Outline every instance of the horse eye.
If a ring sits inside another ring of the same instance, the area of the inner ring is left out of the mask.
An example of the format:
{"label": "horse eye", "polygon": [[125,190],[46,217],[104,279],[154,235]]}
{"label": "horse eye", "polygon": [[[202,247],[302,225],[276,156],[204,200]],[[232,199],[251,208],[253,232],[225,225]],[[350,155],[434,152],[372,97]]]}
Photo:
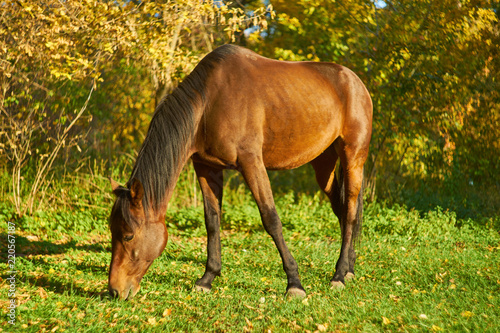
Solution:
{"label": "horse eye", "polygon": [[123,237],[124,241],[129,242],[127,241],[131,241],[134,237],[134,235],[128,235]]}

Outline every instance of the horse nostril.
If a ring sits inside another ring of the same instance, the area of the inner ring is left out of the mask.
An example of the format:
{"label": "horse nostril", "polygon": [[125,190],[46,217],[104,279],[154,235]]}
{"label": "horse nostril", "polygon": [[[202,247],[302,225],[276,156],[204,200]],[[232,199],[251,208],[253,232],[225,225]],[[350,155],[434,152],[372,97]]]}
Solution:
{"label": "horse nostril", "polygon": [[111,297],[116,298],[120,295],[119,294],[117,290],[115,289],[111,289],[110,287],[109,292]]}

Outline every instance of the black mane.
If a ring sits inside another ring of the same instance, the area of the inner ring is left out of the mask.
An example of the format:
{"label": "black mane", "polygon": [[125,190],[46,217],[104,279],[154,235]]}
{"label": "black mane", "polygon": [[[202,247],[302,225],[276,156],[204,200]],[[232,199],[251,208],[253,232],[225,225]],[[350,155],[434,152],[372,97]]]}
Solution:
{"label": "black mane", "polygon": [[230,45],[224,45],[205,56],[186,79],[169,95],[164,98],[156,108],[145,139],[140,150],[127,187],[130,188],[131,182],[135,177],[142,183],[144,191],[143,205],[147,214],[148,209],[156,210],[163,201],[167,188],[173,186],[172,182],[176,182],[175,174],[182,166],[183,159],[194,136],[194,109],[196,105],[204,105],[206,100],[206,81],[215,66],[222,61],[229,55],[237,52],[238,48]]}

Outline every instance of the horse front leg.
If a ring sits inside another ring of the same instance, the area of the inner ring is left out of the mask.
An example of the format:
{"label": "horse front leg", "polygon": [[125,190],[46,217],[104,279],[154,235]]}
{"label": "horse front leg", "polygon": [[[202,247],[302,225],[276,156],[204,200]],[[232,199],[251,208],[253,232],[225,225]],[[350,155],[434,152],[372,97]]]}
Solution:
{"label": "horse front leg", "polygon": [[194,166],[203,196],[204,206],[205,223],[207,232],[207,256],[206,269],[203,277],[196,281],[195,285],[195,289],[199,291],[209,292],[211,290],[213,281],[216,276],[220,276],[221,270],[221,252],[220,229],[221,211],[223,187],[223,170],[216,169],[194,162]]}
{"label": "horse front leg", "polygon": [[287,276],[287,283],[286,295],[293,297],[306,297],[305,291],[301,284],[298,269],[298,265],[290,252],[285,242],[282,232],[282,224],[276,210],[269,179],[261,157],[253,156],[247,159],[241,158],[240,163],[243,175],[254,197],[259,209],[264,228],[272,238],[278,250],[282,260],[284,270]]}

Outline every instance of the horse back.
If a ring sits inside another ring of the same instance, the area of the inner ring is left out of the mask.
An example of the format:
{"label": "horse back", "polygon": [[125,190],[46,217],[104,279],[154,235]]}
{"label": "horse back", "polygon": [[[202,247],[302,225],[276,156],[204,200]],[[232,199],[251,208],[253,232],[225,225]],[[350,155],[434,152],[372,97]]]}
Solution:
{"label": "horse back", "polygon": [[264,163],[268,169],[285,169],[294,168],[309,162],[323,152],[339,137],[353,132],[348,126],[358,129],[369,122],[371,135],[371,100],[365,87],[354,73],[345,67],[331,63],[299,62],[287,62],[268,59],[244,48],[231,47],[232,52],[225,57],[214,70],[207,84],[207,105],[203,113],[196,141],[198,154],[226,167],[237,167],[239,154],[250,152],[257,155],[261,155]]}

